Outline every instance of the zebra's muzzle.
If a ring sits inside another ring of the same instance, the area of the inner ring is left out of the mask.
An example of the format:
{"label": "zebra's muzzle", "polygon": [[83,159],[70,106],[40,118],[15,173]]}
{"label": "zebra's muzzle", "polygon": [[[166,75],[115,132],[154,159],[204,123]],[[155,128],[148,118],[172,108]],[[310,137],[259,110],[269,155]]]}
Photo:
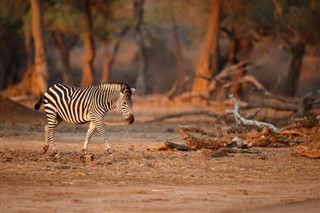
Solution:
{"label": "zebra's muzzle", "polygon": [[134,118],[133,114],[130,114],[128,118],[126,120],[130,123],[128,124],[132,124],[134,122]]}

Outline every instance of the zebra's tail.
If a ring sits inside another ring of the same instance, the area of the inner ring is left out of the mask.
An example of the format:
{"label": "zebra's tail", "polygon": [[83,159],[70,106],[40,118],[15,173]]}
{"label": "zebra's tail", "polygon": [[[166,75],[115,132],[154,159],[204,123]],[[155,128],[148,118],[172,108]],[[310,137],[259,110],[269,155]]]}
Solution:
{"label": "zebra's tail", "polygon": [[43,102],[43,95],[41,95],[39,101],[35,104],[34,109],[39,110]]}

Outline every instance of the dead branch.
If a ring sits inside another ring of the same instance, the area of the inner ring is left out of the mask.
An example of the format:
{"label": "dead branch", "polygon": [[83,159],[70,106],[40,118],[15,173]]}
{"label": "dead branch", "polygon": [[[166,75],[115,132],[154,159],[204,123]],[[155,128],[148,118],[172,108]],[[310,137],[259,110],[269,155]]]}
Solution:
{"label": "dead branch", "polygon": [[184,139],[188,142],[191,150],[196,150],[205,148],[206,149],[218,150],[219,149],[223,147],[225,147],[223,139],[219,138],[199,138],[187,133],[187,130],[182,127],[179,127],[178,129],[178,133],[182,135]]}
{"label": "dead branch", "polygon": [[259,113],[261,110],[260,108],[257,108],[255,112],[247,114],[245,117],[247,119],[252,119],[256,117]]}
{"label": "dead branch", "polygon": [[191,110],[193,111],[188,111],[176,113],[169,114],[157,117],[153,119],[147,121],[144,123],[150,123],[163,121],[168,119],[177,118],[185,116],[196,115],[203,115],[208,116],[212,118],[220,118],[222,115],[217,114],[213,112],[206,110]]}
{"label": "dead branch", "polygon": [[305,115],[308,111],[312,109],[320,106],[319,104],[320,102],[320,88],[319,90],[313,91],[306,94],[303,97],[299,104],[298,104],[296,112],[292,115],[292,118],[295,118],[299,116]]}
{"label": "dead branch", "polygon": [[250,140],[249,145],[251,147],[276,147],[293,146],[293,145],[301,143],[301,140],[299,139],[289,137],[281,132],[276,132],[264,126],[262,130],[254,137]]}
{"label": "dead branch", "polygon": [[182,87],[182,85],[184,85],[189,79],[189,77],[185,77],[182,81],[176,82],[174,83],[167,93],[166,95],[171,101],[173,98],[173,96],[180,87]]}
{"label": "dead branch", "polygon": [[264,99],[269,99],[277,101],[282,102],[285,104],[290,104],[295,105],[299,103],[301,101],[297,100],[294,100],[290,99],[280,96],[276,96],[270,93],[268,94],[263,93],[259,92],[250,91],[250,94],[257,96],[259,96]]}
{"label": "dead branch", "polygon": [[[207,90],[203,92],[187,92],[175,98],[175,100],[180,101],[191,100],[189,99],[196,98],[200,98],[207,101],[209,100],[210,96],[216,88],[218,84],[226,84],[229,80],[233,76],[239,73],[240,72],[251,70],[257,67],[262,64],[266,57],[265,57],[260,60],[257,63],[253,64],[247,61],[241,61],[238,63],[231,66],[229,66],[224,69],[217,75],[213,78],[209,78],[205,76],[197,76],[195,77],[202,78],[203,78],[209,81],[210,81],[210,83]],[[244,79],[248,80],[246,81],[250,81],[258,88],[264,88],[261,83],[260,83],[256,80],[254,80],[254,77],[249,77]],[[262,90],[267,92],[265,93],[268,93],[266,89]]]}
{"label": "dead branch", "polygon": [[251,120],[244,118],[240,115],[240,109],[239,105],[237,101],[233,96],[233,95],[228,96],[230,97],[234,104],[234,109],[232,110],[227,110],[227,113],[231,113],[234,114],[235,119],[238,125],[249,125],[256,126],[260,128],[264,127],[264,126],[274,131],[278,131],[278,128],[271,124],[263,122],[255,121],[256,120]]}
{"label": "dead branch", "polygon": [[250,75],[247,75],[243,77],[237,81],[229,82],[224,84],[223,86],[225,87],[229,87],[236,84],[244,83],[247,82],[245,83],[250,83],[258,89],[258,90],[264,92],[262,93],[268,96],[271,96],[271,93],[257,80],[254,76]]}
{"label": "dead branch", "polygon": [[248,104],[239,108],[244,109],[248,109],[260,107],[261,108],[267,108],[276,110],[281,111],[291,111],[294,113],[291,117],[291,119],[293,119],[297,117],[306,115],[310,110],[320,108],[320,90],[316,90],[308,93],[304,95],[302,99],[299,101],[287,99],[286,98],[273,96],[272,94],[260,94],[258,95],[264,97],[262,98],[273,99],[282,103],[274,103],[274,104],[270,101],[271,102],[252,103]]}

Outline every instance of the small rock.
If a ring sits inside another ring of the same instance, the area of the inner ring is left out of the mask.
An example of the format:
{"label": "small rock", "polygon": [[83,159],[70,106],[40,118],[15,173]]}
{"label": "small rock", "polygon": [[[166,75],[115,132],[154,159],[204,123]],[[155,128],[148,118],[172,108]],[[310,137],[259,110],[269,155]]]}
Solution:
{"label": "small rock", "polygon": [[82,172],[78,172],[77,171],[76,176],[86,176],[86,174]]}

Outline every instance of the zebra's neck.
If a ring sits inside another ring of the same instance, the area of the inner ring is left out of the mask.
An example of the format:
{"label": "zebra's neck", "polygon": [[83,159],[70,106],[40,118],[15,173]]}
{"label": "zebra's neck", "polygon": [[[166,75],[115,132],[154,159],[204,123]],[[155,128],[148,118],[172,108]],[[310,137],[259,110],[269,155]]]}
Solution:
{"label": "zebra's neck", "polygon": [[99,85],[99,87],[104,94],[104,95],[106,98],[106,102],[108,110],[114,109],[116,107],[116,103],[119,98],[120,93],[121,89],[121,84],[113,83],[109,83],[111,84],[103,84]]}

